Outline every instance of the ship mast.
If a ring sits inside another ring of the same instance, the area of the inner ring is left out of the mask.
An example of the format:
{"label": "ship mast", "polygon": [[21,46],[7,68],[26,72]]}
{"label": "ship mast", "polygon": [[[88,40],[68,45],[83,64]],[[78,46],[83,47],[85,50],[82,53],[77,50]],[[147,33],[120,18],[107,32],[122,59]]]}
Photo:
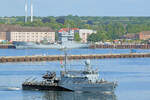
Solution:
{"label": "ship mast", "polygon": [[65,71],[66,73],[67,61],[67,50],[68,49],[64,48],[65,60],[65,66],[64,64]]}

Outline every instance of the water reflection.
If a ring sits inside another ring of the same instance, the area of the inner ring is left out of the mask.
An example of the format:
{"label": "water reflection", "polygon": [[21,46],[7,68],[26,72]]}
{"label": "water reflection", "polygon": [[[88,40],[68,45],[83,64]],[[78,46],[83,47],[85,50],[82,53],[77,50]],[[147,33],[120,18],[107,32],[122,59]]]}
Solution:
{"label": "water reflection", "polygon": [[37,91],[24,91],[23,94],[23,100],[117,100],[117,98],[115,94],[108,94],[92,93],[83,93],[79,92],[81,93],[77,92],[61,92],[45,91],[41,92]]}

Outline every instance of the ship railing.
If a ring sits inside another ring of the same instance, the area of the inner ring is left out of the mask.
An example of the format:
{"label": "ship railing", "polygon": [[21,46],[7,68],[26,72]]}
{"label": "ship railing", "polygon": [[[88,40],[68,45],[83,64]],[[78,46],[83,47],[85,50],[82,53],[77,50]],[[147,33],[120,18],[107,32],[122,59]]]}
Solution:
{"label": "ship railing", "polygon": [[107,83],[111,83],[113,82],[109,82],[105,80],[97,80],[93,82],[90,80],[89,79],[88,84],[98,84]]}
{"label": "ship railing", "polygon": [[55,83],[49,83],[45,82],[41,81],[43,82],[25,82],[22,84],[27,85],[32,85],[45,86],[52,86],[50,85],[56,86],[59,84]]}
{"label": "ship railing", "polygon": [[86,71],[88,70],[84,71],[83,70],[83,74],[98,74],[98,71],[92,70]]}

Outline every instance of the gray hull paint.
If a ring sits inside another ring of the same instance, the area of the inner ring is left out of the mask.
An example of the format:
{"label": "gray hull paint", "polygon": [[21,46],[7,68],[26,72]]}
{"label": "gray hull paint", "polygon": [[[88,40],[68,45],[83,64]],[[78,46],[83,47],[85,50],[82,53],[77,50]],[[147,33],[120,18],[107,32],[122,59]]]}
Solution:
{"label": "gray hull paint", "polygon": [[17,43],[19,44],[15,43],[17,44],[14,44],[17,50],[18,49],[60,49],[64,48],[64,47],[69,49],[70,47],[70,49],[77,48],[88,48],[89,46],[89,44],[79,43],[71,41],[66,42],[61,44],[48,44],[50,45],[43,44],[29,43],[31,42],[27,43],[29,42],[24,42],[21,44]]}
{"label": "gray hull paint", "polygon": [[59,85],[70,90],[75,91],[82,91],[86,92],[90,91],[97,92],[113,92],[115,88],[116,87],[114,83],[101,83],[103,84],[100,83],[98,84],[67,84],[61,85],[63,84]]}

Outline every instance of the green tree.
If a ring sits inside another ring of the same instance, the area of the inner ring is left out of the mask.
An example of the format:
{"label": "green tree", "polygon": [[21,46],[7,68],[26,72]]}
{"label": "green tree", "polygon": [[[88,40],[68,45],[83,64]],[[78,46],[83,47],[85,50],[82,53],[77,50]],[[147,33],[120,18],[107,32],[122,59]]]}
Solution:
{"label": "green tree", "polygon": [[79,33],[75,33],[74,38],[75,41],[81,41],[81,39],[79,35]]}
{"label": "green tree", "polygon": [[100,41],[100,35],[99,34],[91,33],[93,34],[89,35],[87,40],[91,42],[96,42]]}

